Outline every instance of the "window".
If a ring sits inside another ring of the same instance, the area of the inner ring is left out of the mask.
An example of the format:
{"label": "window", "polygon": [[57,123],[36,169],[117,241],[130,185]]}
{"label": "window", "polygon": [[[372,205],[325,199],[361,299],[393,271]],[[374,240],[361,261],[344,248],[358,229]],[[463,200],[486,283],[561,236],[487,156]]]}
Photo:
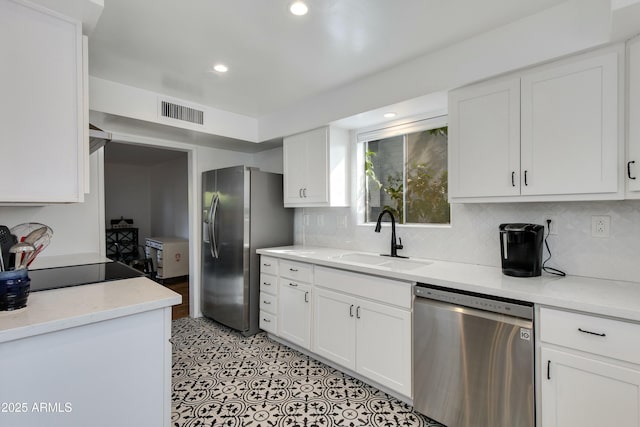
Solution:
{"label": "window", "polygon": [[365,189],[365,222],[376,222],[381,210],[388,209],[393,212],[397,222],[408,224],[450,224],[450,207],[447,201],[447,151],[448,129],[444,118],[438,118],[373,132],[359,135],[358,139],[363,142]]}

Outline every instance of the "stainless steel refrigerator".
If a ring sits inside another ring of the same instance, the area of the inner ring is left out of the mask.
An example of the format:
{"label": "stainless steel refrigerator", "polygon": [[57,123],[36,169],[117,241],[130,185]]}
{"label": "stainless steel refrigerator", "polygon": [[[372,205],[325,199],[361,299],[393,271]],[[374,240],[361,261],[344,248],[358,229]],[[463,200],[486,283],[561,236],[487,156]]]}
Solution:
{"label": "stainless steel refrigerator", "polygon": [[259,257],[256,253],[256,249],[275,246],[290,245],[293,241],[293,209],[284,209],[283,204],[283,194],[282,175],[265,172],[243,166],[238,166],[202,172],[203,197],[202,281],[201,298],[202,313],[207,317],[239,331],[245,335],[252,335],[259,331]]}

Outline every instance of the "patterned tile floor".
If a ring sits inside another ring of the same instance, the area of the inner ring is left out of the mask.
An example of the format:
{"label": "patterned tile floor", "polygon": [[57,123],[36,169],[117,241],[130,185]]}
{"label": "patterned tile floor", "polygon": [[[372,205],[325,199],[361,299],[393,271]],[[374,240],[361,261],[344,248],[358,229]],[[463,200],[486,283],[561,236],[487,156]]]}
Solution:
{"label": "patterned tile floor", "polygon": [[288,427],[375,426],[441,426],[413,411],[412,407],[366,384],[270,339],[263,333],[250,337],[245,337],[229,329],[204,318],[196,319],[184,318],[173,321],[173,336],[172,427],[214,426],[237,427],[263,427],[284,426]]}

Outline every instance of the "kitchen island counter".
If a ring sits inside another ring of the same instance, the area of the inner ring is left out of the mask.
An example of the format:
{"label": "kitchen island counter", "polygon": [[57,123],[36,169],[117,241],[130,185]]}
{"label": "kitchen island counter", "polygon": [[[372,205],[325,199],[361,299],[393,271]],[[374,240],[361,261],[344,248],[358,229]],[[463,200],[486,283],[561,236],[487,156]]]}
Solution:
{"label": "kitchen island counter", "polygon": [[[171,306],[180,302],[180,295],[144,277],[96,283],[36,292],[29,295],[26,308],[0,313],[0,361],[5,368],[0,389],[0,402],[12,402],[14,410],[0,413],[0,425],[23,427],[38,425],[74,427],[93,425],[97,426],[140,425],[169,426],[171,405]],[[39,410],[41,404],[56,408],[53,412]]]}
{"label": "kitchen island counter", "polygon": [[0,312],[0,343],[84,325],[172,306],[181,303],[180,295],[144,277],[130,279],[90,284],[31,293],[28,299],[27,307],[18,310]]}
{"label": "kitchen island counter", "polygon": [[[526,278],[509,277],[501,273],[502,268],[445,261],[412,258],[407,261],[385,257],[379,258],[393,261],[376,265],[366,262],[368,258],[379,254],[369,253],[345,249],[303,246],[292,246],[260,249],[256,251],[262,255],[286,259],[413,282],[421,282],[448,288],[525,301],[543,305],[636,321],[640,321],[640,283],[608,280],[576,276],[557,277],[544,273],[540,277]],[[362,262],[358,262],[358,254],[363,254]]]}

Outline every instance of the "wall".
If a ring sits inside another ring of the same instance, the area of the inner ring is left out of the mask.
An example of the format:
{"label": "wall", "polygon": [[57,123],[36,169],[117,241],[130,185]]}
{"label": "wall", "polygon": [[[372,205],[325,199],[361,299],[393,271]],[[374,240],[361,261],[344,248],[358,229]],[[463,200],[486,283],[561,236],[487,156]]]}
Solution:
{"label": "wall", "polygon": [[100,231],[100,227],[103,220],[102,190],[103,191],[101,176],[103,164],[102,149],[90,155],[90,193],[85,195],[85,203],[55,205],[35,207],[0,207],[0,223],[11,227],[24,222],[40,222],[53,228],[54,234],[49,246],[42,253],[38,258],[53,256],[83,253],[102,253],[104,237]]}
{"label": "wall", "polygon": [[283,155],[282,146],[277,148],[256,153],[252,155],[251,164],[259,168],[263,171],[268,172],[279,173],[283,173]]}
{"label": "wall", "polygon": [[184,156],[168,163],[162,163],[154,165],[139,165],[112,163],[105,163],[105,211],[106,227],[110,227],[110,220],[122,217],[134,220],[134,225],[139,231],[139,244],[144,245],[146,237],[159,236],[175,236],[189,238],[188,219],[188,172],[187,155]]}
{"label": "wall", "polygon": [[122,217],[134,220],[134,227],[138,228],[139,244],[144,244],[144,238],[151,235],[151,216],[150,175],[147,167],[124,164],[107,163],[104,168],[105,206],[105,212],[106,228],[110,227],[110,220]]}
{"label": "wall", "polygon": [[151,236],[174,236],[189,239],[188,214],[188,177],[187,160],[185,155],[184,159],[156,165],[149,168],[150,184]]}

